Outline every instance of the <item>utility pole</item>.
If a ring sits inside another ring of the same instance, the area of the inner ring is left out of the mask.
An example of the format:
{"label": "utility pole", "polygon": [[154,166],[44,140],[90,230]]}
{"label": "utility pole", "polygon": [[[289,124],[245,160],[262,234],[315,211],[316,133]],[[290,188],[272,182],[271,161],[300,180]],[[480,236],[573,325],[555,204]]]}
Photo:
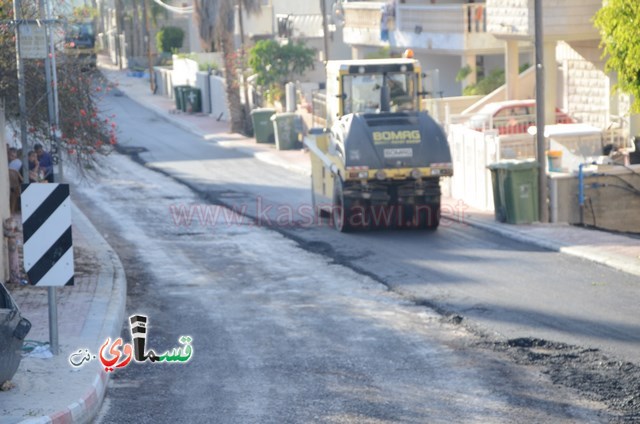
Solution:
{"label": "utility pole", "polygon": [[22,18],[22,13],[21,0],[14,0],[13,7],[15,26],[16,48],[17,73],[18,83],[18,93],[20,120],[20,130],[21,144],[23,153],[22,157],[23,169],[23,181],[29,181],[28,153],[29,149],[27,138],[27,116],[25,78],[24,65],[21,57],[20,38],[20,21]]}
{"label": "utility pole", "polygon": [[151,92],[154,93],[155,91],[155,82],[153,65],[152,60],[151,45],[150,26],[149,22],[148,5],[148,0],[143,0],[143,7],[144,19],[146,46],[148,62],[148,66]]}
{"label": "utility pole", "polygon": [[323,33],[324,47],[324,62],[326,63],[329,59],[329,42],[327,17],[326,8],[326,0],[320,0],[320,4],[322,16]]}
{"label": "utility pole", "polygon": [[243,118],[246,133],[249,133],[251,123],[250,116],[250,107],[248,85],[246,73],[246,58],[245,43],[244,24],[243,15],[242,0],[237,1],[238,7],[239,28],[241,45],[241,66],[242,86],[245,103],[243,109],[244,114]]}
{"label": "utility pole", "polygon": [[120,70],[122,70],[123,66],[122,59],[126,53],[124,44],[122,45],[120,36],[124,30],[123,23],[123,7],[122,0],[115,0],[116,16],[116,30],[115,39],[116,49],[117,63]]}
{"label": "utility pole", "polygon": [[536,69],[536,113],[537,129],[536,133],[537,151],[537,159],[539,163],[538,182],[539,212],[539,221],[546,224],[549,220],[548,218],[547,193],[548,195],[546,168],[545,159],[546,161],[545,124],[545,103],[544,64],[543,29],[542,0],[535,0],[535,47]]}

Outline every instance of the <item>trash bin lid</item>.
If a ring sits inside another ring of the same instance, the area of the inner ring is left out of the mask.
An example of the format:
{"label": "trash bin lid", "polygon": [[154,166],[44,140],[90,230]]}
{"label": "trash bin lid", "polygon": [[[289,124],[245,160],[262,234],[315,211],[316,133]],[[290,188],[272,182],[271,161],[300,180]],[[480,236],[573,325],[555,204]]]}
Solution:
{"label": "trash bin lid", "polygon": [[276,110],[272,108],[255,108],[257,109],[253,109],[250,113],[251,115],[258,114],[275,114],[276,112]]}
{"label": "trash bin lid", "polygon": [[527,170],[539,167],[539,163],[533,159],[527,160],[506,160],[488,165],[487,168],[491,170],[500,170],[498,169],[507,170]]}
{"label": "trash bin lid", "polygon": [[299,115],[295,113],[291,112],[284,112],[282,113],[277,113],[273,115],[270,119],[273,121],[278,121],[291,120],[296,119]]}

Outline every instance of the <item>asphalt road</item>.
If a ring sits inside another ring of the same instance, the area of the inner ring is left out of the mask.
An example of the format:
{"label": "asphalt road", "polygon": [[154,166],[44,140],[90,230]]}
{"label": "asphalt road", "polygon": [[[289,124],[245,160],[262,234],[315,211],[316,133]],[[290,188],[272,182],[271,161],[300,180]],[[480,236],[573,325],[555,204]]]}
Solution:
{"label": "asphalt road", "polygon": [[[307,209],[310,204],[309,177],[257,161],[238,151],[219,147],[215,141],[204,141],[158,118],[126,97],[112,98],[109,108],[117,113],[123,134],[121,141],[124,146],[136,146],[148,149],[138,157],[149,166],[167,173],[197,191],[204,201],[196,204],[176,204],[171,216],[187,228],[207,227],[207,203],[223,204],[256,219],[257,225],[273,228],[298,241],[304,248],[330,256],[333,260],[367,274],[391,288],[446,313],[461,315],[487,332],[501,334],[505,339],[531,337],[600,349],[615,357],[640,364],[640,281],[637,277],[577,258],[537,248],[455,222],[446,222],[437,232],[385,231],[345,235],[331,231],[327,219],[308,226]],[[228,224],[252,222],[238,217],[239,213],[229,215]],[[190,226],[184,218],[191,216]]]}
{"label": "asphalt road", "polygon": [[[101,182],[100,190],[85,190],[79,199],[110,236],[125,264],[130,286],[129,311],[149,313],[161,342],[168,343],[188,331],[201,338],[208,365],[196,361],[181,370],[152,366],[127,369],[113,380],[101,422],[112,422],[140,408],[139,398],[169,418],[192,412],[190,421],[203,422],[216,410],[215,422],[487,422],[599,420],[611,417],[593,413],[603,408],[584,399],[608,402],[608,406],[621,406],[624,392],[612,400],[594,394],[577,400],[563,385],[591,393],[583,378],[545,379],[539,373],[554,369],[548,361],[532,361],[532,352],[547,359],[562,357],[568,348],[583,364],[562,364],[568,378],[583,375],[587,366],[611,358],[613,363],[633,362],[624,372],[631,377],[627,384],[637,388],[639,326],[637,279],[605,267],[511,241],[459,224],[441,227],[437,232],[383,231],[344,235],[327,228],[328,223],[301,227],[300,207],[309,203],[308,178],[259,161],[191,135],[158,118],[125,97],[110,98],[109,108],[118,115],[122,146],[146,149],[135,158],[183,183],[182,188],[158,173],[143,177],[120,158],[112,159],[127,169]],[[216,204],[229,205],[260,221],[222,214],[215,221]],[[617,377],[612,365],[600,374],[611,385]],[[166,394],[184,401],[185,408],[164,401]],[[344,301],[364,289],[367,301]],[[254,231],[266,238],[256,242]],[[296,263],[300,255],[311,260]]]}
{"label": "asphalt road", "polygon": [[[517,364],[506,354],[479,345],[477,336],[424,306],[408,301],[373,279],[361,275],[323,255],[306,251],[293,241],[269,229],[246,225],[219,225],[197,230],[177,226],[166,212],[174,202],[193,202],[198,199],[189,189],[118,155],[108,160],[107,177],[91,187],[75,187],[76,199],[122,258],[128,282],[127,314],[148,316],[147,348],[159,353],[181,346],[177,339],[190,335],[194,353],[189,363],[134,363],[113,373],[98,423],[133,422],[249,423],[514,422],[606,422],[616,416],[602,402],[590,400],[571,388],[557,387],[535,367]],[[121,335],[126,342],[132,339],[126,322]]]}

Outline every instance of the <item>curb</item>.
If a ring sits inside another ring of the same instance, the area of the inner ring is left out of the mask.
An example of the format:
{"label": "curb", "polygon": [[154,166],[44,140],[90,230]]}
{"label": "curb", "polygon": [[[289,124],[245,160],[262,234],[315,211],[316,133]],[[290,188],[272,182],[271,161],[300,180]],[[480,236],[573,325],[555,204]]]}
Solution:
{"label": "curb", "polygon": [[[95,297],[101,297],[103,301],[94,299],[88,316],[99,316],[85,324],[89,332],[93,333],[98,340],[117,337],[120,333],[125,316],[126,296],[126,279],[122,264],[116,253],[89,220],[73,202],[72,211],[75,226],[92,241],[92,245],[99,253],[99,257],[103,258],[98,276],[98,283]],[[92,385],[81,398],[58,411],[47,416],[25,420],[19,424],[63,424],[78,423],[83,424],[91,422],[99,411],[106,392],[109,376],[101,367],[94,377]]]}
{"label": "curb", "polygon": [[[635,275],[640,276],[640,264],[635,265],[615,257],[599,255],[583,248],[573,246],[528,234],[524,234],[514,229],[508,229],[477,220],[471,217],[466,217],[466,224],[517,241],[549,250],[563,253],[586,260],[604,265],[617,270]],[[270,153],[256,151],[249,146],[238,146],[230,145],[231,142],[218,143],[219,146],[243,152],[265,163],[283,168],[302,175],[310,175],[309,171],[268,157]],[[152,104],[146,104],[129,96],[122,90],[123,94],[141,106],[153,112],[160,117],[188,132],[200,137],[206,138],[208,134],[204,134],[169,114],[165,114],[165,110]]]}
{"label": "curb", "polygon": [[640,264],[636,265],[622,259],[617,258],[608,255],[598,254],[580,247],[573,246],[569,246],[563,243],[541,238],[528,234],[523,234],[516,230],[503,228],[499,225],[495,225],[478,220],[471,217],[466,217],[464,222],[471,226],[477,228],[520,242],[533,245],[548,250],[562,253],[603,265],[619,271],[625,272],[633,275],[640,276]]}
{"label": "curb", "polygon": [[286,169],[287,170],[303,176],[310,176],[310,169],[302,168],[298,166],[287,163],[285,159],[276,159],[270,157],[272,152],[266,151],[256,151],[250,146],[236,145],[232,145],[233,142],[225,142],[220,143],[219,141],[218,145],[225,148],[239,151],[250,155],[256,159],[264,163]]}

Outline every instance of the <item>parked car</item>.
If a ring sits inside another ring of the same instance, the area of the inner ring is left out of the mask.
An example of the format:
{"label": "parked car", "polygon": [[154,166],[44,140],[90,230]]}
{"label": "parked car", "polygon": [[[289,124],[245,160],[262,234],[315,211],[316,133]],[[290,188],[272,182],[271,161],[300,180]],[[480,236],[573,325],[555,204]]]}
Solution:
{"label": "parked car", "polygon": [[[478,131],[483,131],[491,129],[498,130],[499,135],[527,133],[528,127],[536,125],[536,102],[533,98],[532,100],[518,100],[489,103],[484,106],[467,121],[467,126]],[[556,120],[553,124],[575,123],[576,121],[556,107]]]}

